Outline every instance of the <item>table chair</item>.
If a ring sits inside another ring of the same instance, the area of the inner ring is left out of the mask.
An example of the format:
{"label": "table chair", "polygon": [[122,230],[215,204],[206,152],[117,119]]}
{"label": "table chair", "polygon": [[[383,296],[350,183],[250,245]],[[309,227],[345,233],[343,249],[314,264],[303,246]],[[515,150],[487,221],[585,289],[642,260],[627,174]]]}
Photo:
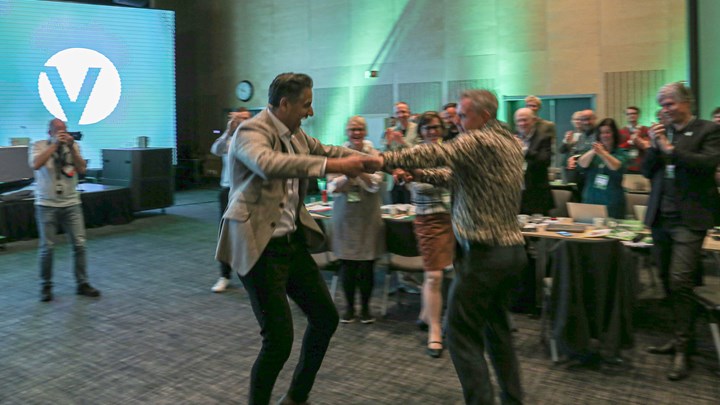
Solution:
{"label": "table chair", "polygon": [[631,215],[637,220],[644,221],[644,217],[642,218],[638,218],[637,215],[641,210],[636,210],[635,207],[638,206],[646,206],[649,199],[649,195],[647,194],[629,193],[625,193],[626,207],[626,211],[627,215]]}
{"label": "table chair", "polygon": [[336,294],[339,278],[339,274],[340,266],[339,261],[332,252],[331,248],[330,235],[326,231],[322,220],[316,220],[316,222],[326,236],[325,242],[317,248],[310,250],[311,255],[317,264],[319,269],[323,271],[327,271],[332,273],[332,276],[330,288],[330,294],[334,302]]}
{"label": "table chair", "polygon": [[636,174],[628,173],[623,176],[622,186],[625,189],[632,192],[645,193],[649,192],[651,188],[650,180],[646,178],[640,174]]}
{"label": "table chair", "polygon": [[[640,221],[644,221],[647,208],[647,203],[649,199],[649,194],[643,194],[633,193],[625,192],[626,204],[626,213],[635,219]],[[637,254],[638,260],[638,270],[647,269],[651,286],[656,287],[656,279],[653,267],[653,261],[650,249],[633,249],[632,251]]]}
{"label": "table chair", "polygon": [[552,190],[552,194],[554,202],[554,207],[549,212],[550,217],[567,217],[568,213],[566,203],[572,201],[572,192],[568,190]]}
{"label": "table chair", "polygon": [[[418,248],[415,236],[413,222],[408,220],[387,220],[385,223],[386,230],[387,260],[386,273],[384,281],[382,308],[381,313],[384,317],[387,313],[389,293],[390,281],[391,273],[400,271],[405,272],[420,273],[424,273],[423,261]],[[400,288],[396,291],[398,305],[402,304]]]}

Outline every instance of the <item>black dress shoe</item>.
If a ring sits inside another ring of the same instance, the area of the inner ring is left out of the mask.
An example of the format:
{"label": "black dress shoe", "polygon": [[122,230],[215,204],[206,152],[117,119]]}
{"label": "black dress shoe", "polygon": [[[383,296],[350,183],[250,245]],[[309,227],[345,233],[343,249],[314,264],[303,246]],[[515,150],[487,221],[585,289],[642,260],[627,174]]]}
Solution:
{"label": "black dress shoe", "polygon": [[[431,357],[435,358],[439,358],[442,356],[443,348],[443,347],[436,349],[428,347],[426,349],[426,353]],[[427,343],[429,344],[427,345],[434,344],[442,344],[442,342],[436,341],[431,341]]]}
{"label": "black dress shoe", "polygon": [[647,352],[652,354],[669,355],[675,354],[676,350],[674,341],[671,340],[663,345],[659,346],[650,346],[646,348]]}
{"label": "black dress shoe", "polygon": [[683,379],[689,376],[689,360],[688,356],[684,353],[676,353],[674,357],[673,362],[671,369],[667,374],[667,378],[672,381],[678,381]]}
{"label": "black dress shoe", "polygon": [[43,302],[47,302],[52,301],[53,298],[52,289],[51,287],[43,287],[42,291],[41,292],[41,297],[40,301]]}
{"label": "black dress shoe", "polygon": [[77,291],[77,295],[80,295],[90,297],[98,297],[100,296],[100,292],[96,289],[89,285],[89,283],[83,283],[78,286]]}

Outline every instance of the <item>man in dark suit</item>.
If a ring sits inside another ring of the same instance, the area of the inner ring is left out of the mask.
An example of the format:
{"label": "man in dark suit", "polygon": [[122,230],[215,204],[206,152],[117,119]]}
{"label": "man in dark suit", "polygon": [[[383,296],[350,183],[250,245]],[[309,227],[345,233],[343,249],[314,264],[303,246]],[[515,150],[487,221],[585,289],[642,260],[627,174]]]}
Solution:
{"label": "man in dark suit", "polygon": [[303,340],[300,358],[287,393],[280,403],[284,405],[305,404],[333,334],[339,322],[339,316],[322,277],[308,250],[308,246],[317,246],[323,242],[323,234],[303,204],[310,177],[323,177],[327,173],[339,173],[355,177],[364,172],[364,163],[370,157],[346,148],[322,145],[318,140],[307,135],[300,127],[302,119],[312,116],[312,79],[305,74],[285,73],[276,77],[270,85],[268,108],[241,124],[229,146],[230,202],[223,216],[215,259],[232,266],[238,273],[247,292],[263,338],[262,347],[251,372],[249,404],[264,405],[269,403],[273,387],[279,373],[290,354],[293,340],[293,323],[287,295],[297,304],[308,318],[308,325]]}
{"label": "man in dark suit", "polygon": [[532,110],[536,117],[535,130],[539,133],[543,134],[543,137],[548,136],[551,138],[551,151],[554,155],[555,151],[556,127],[554,122],[547,120],[541,118],[539,112],[542,107],[542,100],[536,96],[530,95],[525,98],[525,108]]}
{"label": "man in dark suit", "polygon": [[693,288],[695,283],[702,246],[707,230],[717,224],[720,212],[720,199],[714,179],[715,170],[720,161],[720,125],[694,117],[691,110],[693,97],[689,89],[680,83],[671,83],[661,87],[656,98],[661,107],[661,118],[664,124],[655,124],[649,129],[651,143],[642,166],[642,174],[651,180],[652,187],[645,222],[652,230],[656,258],[673,310],[675,335],[673,340],[662,346],[649,347],[648,351],[655,354],[674,354],[673,364],[667,376],[669,380],[679,380],[688,376],[688,344],[693,339],[694,321],[697,308],[693,296]]}
{"label": "man in dark suit", "polygon": [[551,150],[553,139],[549,133],[538,131],[538,119],[532,110],[528,108],[520,108],[515,113],[514,117],[518,138],[522,146],[525,157],[524,189],[522,194],[521,213],[530,215],[538,213],[545,215],[553,208],[554,204],[548,177],[548,168],[551,164],[552,154]]}

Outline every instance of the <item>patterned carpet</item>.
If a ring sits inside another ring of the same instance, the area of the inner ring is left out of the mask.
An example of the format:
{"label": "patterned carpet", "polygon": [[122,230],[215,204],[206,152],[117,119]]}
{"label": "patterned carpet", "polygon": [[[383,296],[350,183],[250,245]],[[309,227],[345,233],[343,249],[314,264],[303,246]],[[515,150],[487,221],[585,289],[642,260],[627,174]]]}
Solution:
{"label": "patterned carpet", "polygon": [[[103,292],[98,300],[76,296],[70,267],[71,253],[66,242],[56,247],[54,302],[40,304],[35,240],[12,243],[0,255],[0,404],[245,404],[250,370],[261,343],[247,297],[238,280],[233,279],[233,288],[221,295],[209,291],[219,273],[213,260],[218,216],[215,190],[193,190],[177,193],[176,204],[163,214],[158,211],[144,212],[128,225],[89,229],[89,272],[91,283]],[[646,355],[642,349],[649,344],[662,342],[668,334],[669,317],[659,300],[639,300],[636,310],[636,346],[622,353],[628,362],[622,367],[581,368],[569,363],[553,365],[539,339],[540,321],[518,313],[513,316],[518,328],[515,343],[521,360],[526,404],[718,404],[720,396],[720,379],[713,373],[717,367],[706,322],[699,322],[699,346],[692,375],[685,381],[670,383],[664,378],[669,357]],[[372,325],[352,324],[339,326],[311,397],[312,404],[462,404],[460,385],[447,353],[439,360],[424,355],[424,336],[412,324],[419,307],[415,296],[406,306],[391,305],[389,316]],[[279,398],[288,387],[306,320],[295,307],[295,348],[275,387],[274,398]],[[374,299],[376,311],[381,300]]]}

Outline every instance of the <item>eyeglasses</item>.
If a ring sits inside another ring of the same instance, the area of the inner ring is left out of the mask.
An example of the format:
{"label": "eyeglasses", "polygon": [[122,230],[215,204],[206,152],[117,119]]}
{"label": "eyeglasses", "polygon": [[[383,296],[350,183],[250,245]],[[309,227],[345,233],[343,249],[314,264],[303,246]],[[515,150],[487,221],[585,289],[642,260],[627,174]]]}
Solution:
{"label": "eyeglasses", "polygon": [[365,131],[365,128],[359,127],[350,127],[352,128],[347,128],[347,131],[352,132],[361,132]]}
{"label": "eyeglasses", "polygon": [[442,129],[442,126],[440,125],[426,125],[428,126],[423,126],[422,129],[426,131],[436,130],[438,131]]}

